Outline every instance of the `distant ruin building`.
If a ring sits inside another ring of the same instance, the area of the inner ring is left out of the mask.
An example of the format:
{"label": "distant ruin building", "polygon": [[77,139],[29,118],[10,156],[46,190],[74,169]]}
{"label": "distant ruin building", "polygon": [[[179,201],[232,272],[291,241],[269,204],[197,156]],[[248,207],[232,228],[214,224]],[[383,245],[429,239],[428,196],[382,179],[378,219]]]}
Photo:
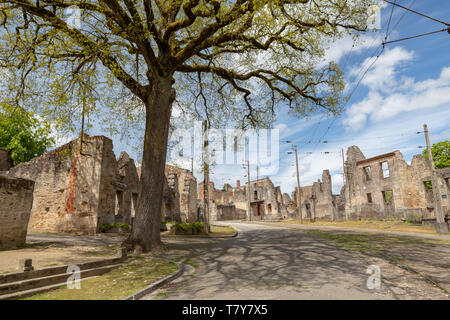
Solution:
{"label": "distant ruin building", "polygon": [[[265,178],[250,182],[250,201],[252,220],[274,220],[286,218],[295,214],[295,209],[292,202],[287,194],[283,197],[281,193],[280,187],[275,187],[269,178]],[[227,183],[222,190],[215,189],[214,184],[210,181],[209,192],[209,197],[211,201],[210,208],[210,220],[238,220],[247,218],[248,197],[248,193],[249,184],[247,183],[242,187],[239,180],[234,188]],[[199,194],[199,198],[203,201],[203,182],[198,186]],[[285,204],[285,200],[290,201]]]}
{"label": "distant ruin building", "polygon": [[[345,198],[345,214],[349,219],[386,218],[405,219],[410,215],[420,216],[424,219],[435,219],[434,208],[434,199],[431,182],[431,170],[429,162],[421,155],[415,155],[409,166],[399,151],[395,151],[370,158],[366,158],[357,146],[350,146],[347,151],[347,159],[345,163],[345,184],[341,193]],[[437,169],[439,184],[439,188],[442,198],[443,211],[448,213],[450,207],[449,198],[450,190],[449,186],[450,168]]]}
{"label": "distant ruin building", "polygon": [[177,186],[173,185],[176,190],[176,193],[178,196],[177,200],[179,204],[180,217],[181,221],[186,222],[192,222],[197,221],[197,181],[192,172],[192,171],[174,166],[166,164],[165,169],[165,173],[170,182],[170,176],[174,177],[175,175],[177,178]]}
{"label": "distant ruin building", "polygon": [[29,180],[8,177],[0,174],[0,249],[4,249],[13,248],[25,244],[30,215],[33,202],[33,194],[34,182]]}
{"label": "distant ruin building", "polygon": [[[339,217],[338,209],[336,203],[338,195],[332,195],[332,179],[329,170],[323,170],[322,176],[322,180],[319,179],[310,186],[301,187],[302,217],[302,218],[313,221],[316,220],[329,220],[333,221],[338,219]],[[292,198],[296,205],[298,201],[297,194],[298,188],[296,187],[292,195]]]}
{"label": "distant ruin building", "polygon": [[34,199],[29,226],[31,230],[88,234],[95,234],[103,224],[118,222],[130,223],[137,200],[137,189],[138,181],[134,162],[125,152],[116,160],[113,150],[112,140],[103,136],[90,137],[85,134],[80,150],[80,139],[74,140],[26,163],[23,163],[9,169],[7,176],[28,179],[34,181]]}

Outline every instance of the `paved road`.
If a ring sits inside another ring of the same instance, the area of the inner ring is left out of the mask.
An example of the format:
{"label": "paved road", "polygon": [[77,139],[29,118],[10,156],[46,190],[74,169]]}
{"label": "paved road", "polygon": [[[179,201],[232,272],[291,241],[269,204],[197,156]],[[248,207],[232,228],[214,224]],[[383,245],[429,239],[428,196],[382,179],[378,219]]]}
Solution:
{"label": "paved road", "polygon": [[154,293],[143,298],[152,299],[156,297],[166,299],[393,299],[392,295],[383,284],[379,290],[369,290],[366,285],[367,277],[366,270],[370,263],[366,261],[360,256],[337,248],[333,245],[312,237],[301,231],[253,224],[237,223],[227,223],[239,231],[239,236],[216,243],[204,254],[199,256],[195,261],[198,267],[194,276],[163,289],[163,294]]}

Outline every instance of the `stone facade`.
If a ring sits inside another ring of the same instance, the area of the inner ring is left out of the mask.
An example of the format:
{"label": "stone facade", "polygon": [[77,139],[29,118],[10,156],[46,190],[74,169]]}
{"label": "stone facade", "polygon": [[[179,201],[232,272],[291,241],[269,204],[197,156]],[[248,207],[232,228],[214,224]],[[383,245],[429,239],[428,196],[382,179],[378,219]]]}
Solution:
{"label": "stone facade", "polygon": [[86,135],[83,139],[82,149],[80,153],[80,138],[68,143],[26,163],[19,164],[8,171],[8,176],[24,178],[35,181],[34,192],[34,198],[29,227],[31,229],[50,232],[60,232],[90,234],[95,234],[103,224],[116,222],[116,216],[118,221],[129,223],[133,214],[133,206],[137,197],[137,176],[134,161],[123,152],[117,162],[113,150],[112,140],[103,136],[90,137]]}
{"label": "stone facade", "polygon": [[[256,180],[250,182],[250,197],[252,220],[267,220],[287,218],[288,216],[293,214],[292,203],[285,204],[279,187],[275,187],[269,178]],[[236,217],[241,217],[243,212],[247,212],[248,200],[248,195],[247,191],[249,187],[248,182],[242,187],[238,181],[234,188],[227,183],[222,190],[215,189],[214,184],[210,181],[209,192],[209,197],[216,207],[223,206],[234,206],[236,211]],[[203,182],[198,186],[199,194],[199,198],[203,200]],[[216,215],[213,208],[210,215]]]}
{"label": "stone facade", "polygon": [[178,185],[177,185],[179,197],[179,208],[180,212],[181,220],[185,222],[192,222],[197,221],[197,181],[193,174],[190,170],[183,169],[175,166],[169,165],[165,165],[165,173],[168,178],[172,174],[176,174],[178,181]]}
{"label": "stone facade", "polygon": [[33,194],[34,182],[29,180],[7,177],[0,174],[0,249],[12,248],[21,245],[25,244],[28,226],[31,210],[33,203]]}
{"label": "stone facade", "polygon": [[[347,159],[345,163],[345,171],[346,183],[343,188],[342,194],[345,198],[345,214],[348,219],[362,219],[373,218],[382,219],[387,218],[404,219],[411,215],[418,215],[425,219],[434,218],[434,199],[430,183],[431,169],[428,161],[421,155],[414,156],[409,166],[399,151],[395,151],[366,159],[357,146],[352,146],[347,149]],[[448,213],[449,179],[448,169],[438,169],[439,187],[442,197],[442,202],[444,213]]]}
{"label": "stone facade", "polygon": [[[322,176],[322,180],[319,179],[310,186],[301,187],[302,214],[302,218],[309,219],[313,221],[317,219],[320,220],[329,220],[333,221],[339,218],[336,207],[335,198],[336,196],[332,194],[332,182],[329,170],[323,170]],[[295,188],[292,197],[296,205],[297,203],[297,192],[298,188]]]}

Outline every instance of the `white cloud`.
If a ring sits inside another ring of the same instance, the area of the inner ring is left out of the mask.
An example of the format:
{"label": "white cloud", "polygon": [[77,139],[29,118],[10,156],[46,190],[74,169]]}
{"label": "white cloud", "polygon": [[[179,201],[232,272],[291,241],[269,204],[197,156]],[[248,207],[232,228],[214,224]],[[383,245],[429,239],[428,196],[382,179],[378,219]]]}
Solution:
{"label": "white cloud", "polygon": [[[439,77],[435,79],[428,79],[421,81],[417,81],[410,77],[400,76],[403,67],[414,59],[414,52],[405,50],[401,47],[395,47],[392,49],[386,50],[366,76],[361,83],[370,89],[367,96],[362,100],[350,106],[347,111],[343,122],[347,129],[351,129],[357,131],[362,129],[366,125],[369,120],[375,123],[390,119],[397,115],[402,113],[427,109],[450,104],[450,67],[445,67],[442,69]],[[366,60],[362,65],[355,68],[351,71],[351,75],[356,75],[363,65],[367,65],[370,60]]]}

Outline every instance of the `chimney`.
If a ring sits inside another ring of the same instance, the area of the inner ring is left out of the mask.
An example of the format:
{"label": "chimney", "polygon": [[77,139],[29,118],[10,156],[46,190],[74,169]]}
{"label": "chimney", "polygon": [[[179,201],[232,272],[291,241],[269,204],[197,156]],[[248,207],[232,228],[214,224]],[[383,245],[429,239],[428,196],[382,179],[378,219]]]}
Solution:
{"label": "chimney", "polygon": [[236,187],[240,187],[240,180],[237,180],[236,183]]}

